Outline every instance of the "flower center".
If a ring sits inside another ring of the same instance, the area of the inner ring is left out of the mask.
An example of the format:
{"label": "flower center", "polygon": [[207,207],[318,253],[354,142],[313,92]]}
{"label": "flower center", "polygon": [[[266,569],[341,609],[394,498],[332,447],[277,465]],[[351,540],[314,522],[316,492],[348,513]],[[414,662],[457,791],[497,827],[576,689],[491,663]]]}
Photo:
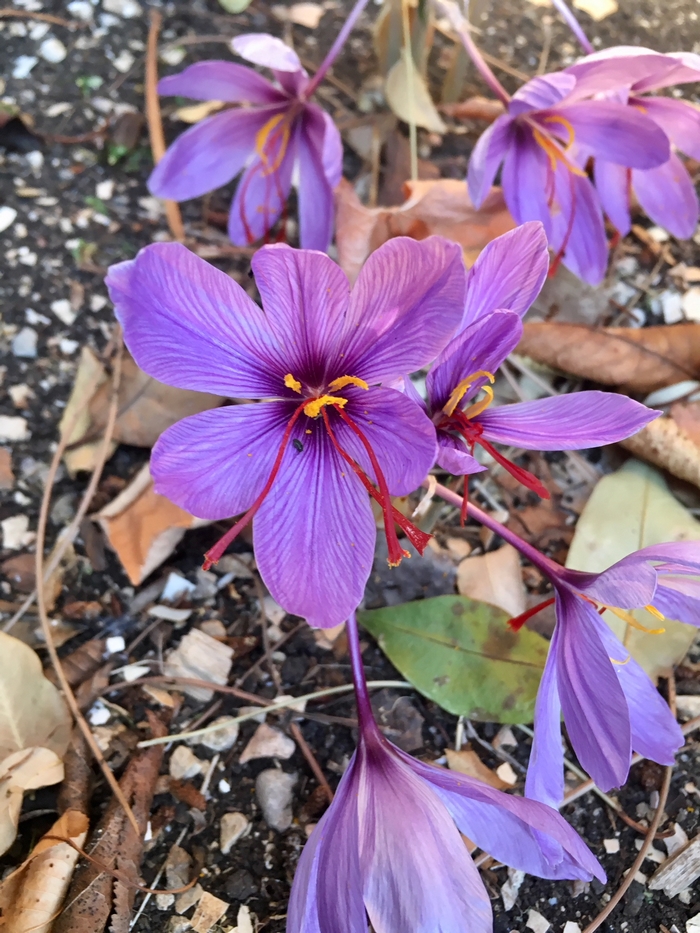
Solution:
{"label": "flower center", "polygon": [[566,150],[570,149],[575,141],[575,132],[571,123],[563,117],[556,115],[552,115],[543,118],[543,122],[562,126],[566,134],[566,139],[563,143],[564,149],[561,148],[562,144],[555,136],[560,135],[555,132],[551,133],[533,121],[530,121],[533,134],[535,140],[549,158],[551,172],[556,172],[559,163],[565,166],[567,170],[573,174],[586,177],[586,172],[574,164],[566,155]]}

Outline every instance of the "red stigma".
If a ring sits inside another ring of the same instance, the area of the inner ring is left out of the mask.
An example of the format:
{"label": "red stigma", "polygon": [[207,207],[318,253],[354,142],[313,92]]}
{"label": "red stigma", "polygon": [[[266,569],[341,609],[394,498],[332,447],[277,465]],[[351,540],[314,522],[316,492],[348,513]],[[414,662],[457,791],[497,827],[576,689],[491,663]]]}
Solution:
{"label": "red stigma", "polygon": [[515,632],[519,631],[528,620],[545,608],[551,605],[555,602],[555,597],[551,597],[546,600],[527,610],[520,615],[512,618],[508,621],[508,626]]}

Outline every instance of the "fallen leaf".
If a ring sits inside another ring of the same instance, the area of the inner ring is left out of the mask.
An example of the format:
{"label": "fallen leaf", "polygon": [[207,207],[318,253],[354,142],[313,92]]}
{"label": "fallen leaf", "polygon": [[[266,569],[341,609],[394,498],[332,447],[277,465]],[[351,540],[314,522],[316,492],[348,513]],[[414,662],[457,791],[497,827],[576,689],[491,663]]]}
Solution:
{"label": "fallen leaf", "polygon": [[408,236],[420,240],[436,233],[462,245],[467,265],[472,264],[480,252],[491,240],[513,228],[515,224],[507,209],[500,188],[493,188],[480,209],[474,208],[463,180],[449,179],[407,182],[405,187],[408,199],[402,206],[391,208],[366,208],[360,201],[350,183],[343,179],[336,189],[336,238],[340,265],[353,283],[369,254],[393,236]]}
{"label": "fallen leaf", "polygon": [[123,492],[104,508],[92,517],[102,528],[110,545],[117,554],[132,584],[137,586],[157,567],[169,557],[188,529],[206,526],[208,522],[194,517],[164,497],[155,493],[148,465],[145,465]]}
{"label": "fallen leaf", "polygon": [[243,12],[250,4],[251,0],[219,0],[220,5],[229,13],[236,14]]}
{"label": "fallen leaf", "polygon": [[456,103],[443,104],[440,109],[448,116],[454,119],[467,119],[484,121],[491,124],[500,116],[505,113],[505,105],[500,101],[477,95]]}
{"label": "fallen leaf", "polygon": [[433,102],[425,82],[411,56],[411,50],[402,47],[399,59],[388,72],[385,83],[385,96],[388,104],[398,118],[409,124],[414,124],[429,131],[441,134],[446,133],[447,129]]}
{"label": "fallen leaf", "polygon": [[512,786],[501,779],[496,773],[483,763],[475,751],[467,749],[458,750],[446,749],[446,756],[449,769],[477,779],[499,790],[503,790]]}
{"label": "fallen leaf", "polygon": [[700,488],[700,446],[677,422],[674,417],[659,417],[645,426],[636,434],[620,442],[622,446],[636,456],[656,466],[666,470],[675,476]]}
{"label": "fallen leaf", "polygon": [[82,847],[87,836],[88,820],[87,815],[75,810],[70,810],[63,814],[34,848],[26,861],[3,881],[0,887],[0,907],[5,933],[49,933],[51,926],[61,907],[78,859],[78,852],[69,842],[58,842],[56,837],[68,838],[77,846]]}
{"label": "fallen leaf", "polygon": [[[410,143],[402,133],[395,129],[387,137],[384,149],[384,168],[382,176],[382,181],[377,199],[380,206],[393,206],[402,204],[405,199],[405,184],[411,177]],[[434,163],[418,158],[418,178],[422,180],[437,179],[441,176],[439,169]]]}
{"label": "fallen leaf", "polygon": [[196,933],[208,933],[211,928],[221,920],[230,905],[226,902],[205,891],[202,896],[198,904],[194,914],[190,922],[192,927]]}
{"label": "fallen leaf", "polygon": [[60,782],[64,776],[63,763],[53,750],[37,747],[25,748],[6,756],[0,763],[0,855],[5,854],[16,838],[19,818],[24,792]]}
{"label": "fallen leaf", "polygon": [[0,447],[0,490],[7,490],[12,489],[14,482],[14,475],[12,467],[12,453],[8,448]]}
{"label": "fallen leaf", "polygon": [[569,323],[525,323],[523,336],[516,352],[564,372],[605,385],[614,386],[631,393],[647,393],[686,379],[694,379],[700,376],[700,325],[691,323],[643,328],[606,328],[595,330]]}
{"label": "fallen leaf", "polygon": [[573,0],[573,6],[577,9],[588,14],[595,22],[599,22],[611,15],[617,12],[619,8],[616,0]]}
{"label": "fallen leaf", "polygon": [[458,596],[446,595],[360,613],[359,618],[366,629],[373,635],[394,665],[419,691],[453,714],[484,721],[516,723],[532,722],[536,695],[547,652],[547,643],[544,638],[524,628],[516,633],[507,626],[509,614],[494,606]]}
{"label": "fallen leaf", "polygon": [[275,17],[281,21],[303,26],[309,29],[316,30],[325,12],[324,6],[320,4],[311,2],[300,2],[295,3],[290,6],[276,5],[272,7],[272,12]]}
{"label": "fallen leaf", "polygon": [[512,617],[522,614],[526,609],[525,590],[522,575],[519,553],[512,545],[506,544],[495,550],[479,556],[465,558],[460,562],[457,572],[457,586],[460,594],[476,601],[489,603],[502,609]]}
{"label": "fallen leaf", "polygon": [[71,718],[65,703],[56,687],[44,676],[38,655],[23,642],[5,633],[0,633],[0,761],[17,751],[32,747],[42,747],[50,750],[62,757],[68,745],[71,731]]}
{"label": "fallen leaf", "polygon": [[[83,345],[81,355],[73,388],[59,425],[60,438],[65,438],[68,445],[74,443],[87,435],[91,424],[91,417],[88,406],[84,406],[85,396],[92,389],[93,396],[101,385],[108,381],[108,376],[105,368],[97,356],[88,346]],[[79,447],[65,452],[64,461],[71,476],[81,471],[92,471],[100,448],[100,440],[96,439]],[[66,436],[68,427],[82,406],[73,430]],[[108,458],[116,449],[117,443],[112,441],[108,453]]]}
{"label": "fallen leaf", "polygon": [[[568,568],[599,573],[624,557],[642,548],[660,543],[689,540],[700,540],[700,524],[671,494],[662,475],[652,468],[636,460],[630,460],[618,471],[601,479],[596,486],[578,521],[566,564]],[[607,610],[602,617],[633,656],[654,680],[667,672],[682,659],[696,636],[698,628],[671,620],[664,621],[664,634],[652,635],[633,628]],[[658,629],[659,621],[644,609],[633,612],[634,618],[647,628]]]}
{"label": "fallen leaf", "polygon": [[179,108],[175,111],[174,116],[181,121],[190,124],[194,124],[199,122],[214,113],[219,111],[225,106],[225,102],[217,100],[210,100],[191,105],[184,106]]}
{"label": "fallen leaf", "polygon": [[[166,655],[163,670],[166,675],[172,677],[183,677],[202,680],[222,685],[227,682],[233,658],[233,649],[196,629],[192,629],[182,639],[179,645]],[[214,692],[208,688],[182,684],[182,690],[194,699],[203,702],[211,701]]]}

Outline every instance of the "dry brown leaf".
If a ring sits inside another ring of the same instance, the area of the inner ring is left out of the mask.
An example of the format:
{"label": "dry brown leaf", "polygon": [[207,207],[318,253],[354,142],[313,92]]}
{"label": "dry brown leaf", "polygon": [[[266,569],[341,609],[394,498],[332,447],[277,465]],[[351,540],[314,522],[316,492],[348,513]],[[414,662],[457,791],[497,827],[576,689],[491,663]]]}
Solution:
{"label": "dry brown leaf", "polygon": [[324,6],[320,4],[312,2],[298,2],[290,6],[276,5],[272,7],[272,12],[275,17],[283,22],[289,22],[296,25],[300,25],[312,30],[316,30],[325,12]]}
{"label": "dry brown leaf", "polygon": [[611,15],[617,12],[619,8],[616,0],[573,0],[573,6],[577,9],[587,13],[594,21],[599,22]]}
{"label": "dry brown leaf", "polygon": [[446,756],[449,769],[477,779],[499,790],[503,790],[513,786],[505,782],[493,771],[485,765],[474,750],[465,749],[458,751],[447,749]]}
{"label": "dry brown leaf", "polygon": [[351,281],[355,280],[369,254],[393,236],[407,236],[420,240],[434,234],[440,235],[460,244],[463,249],[467,265],[471,265],[479,253],[491,240],[513,228],[515,224],[507,209],[500,189],[493,188],[478,211],[470,201],[465,182],[454,179],[407,182],[405,187],[408,199],[402,206],[391,208],[366,208],[360,201],[350,183],[343,179],[336,189],[336,205],[337,209],[336,234],[339,262]]}
{"label": "dry brown leaf", "polygon": [[595,330],[569,323],[525,323],[522,339],[517,349],[517,353],[567,373],[634,393],[646,393],[688,379],[697,379],[700,375],[700,325],[692,323],[644,328],[607,328]]}
{"label": "dry brown leaf", "polygon": [[12,489],[14,482],[14,475],[12,467],[12,453],[8,448],[0,447],[0,490],[7,490]]}
{"label": "dry brown leaf", "polygon": [[[641,431],[631,437],[621,441],[621,445],[638,457],[656,466],[666,470],[678,478],[691,483],[700,488],[700,446],[673,417],[660,417],[646,425]],[[695,430],[699,430],[696,423]]]}
{"label": "dry brown leaf", "polygon": [[[380,206],[390,206],[401,205],[405,199],[405,184],[410,179],[411,173],[410,144],[403,134],[395,129],[387,137],[384,149],[384,170],[382,176],[382,181],[377,199]],[[418,178],[422,180],[437,179],[441,176],[439,169],[434,163],[418,158]]]}
{"label": "dry brown leaf", "polygon": [[454,119],[463,119],[478,120],[492,123],[505,112],[505,105],[500,101],[477,95],[456,103],[443,104],[440,109],[448,116]]}
{"label": "dry brown leaf", "polygon": [[18,639],[0,632],[0,761],[18,750],[33,747],[48,748],[62,758],[68,745],[71,729],[71,718],[65,703],[56,687],[44,676],[38,655],[29,647]]}
{"label": "dry brown leaf", "polygon": [[64,775],[63,764],[55,752],[47,748],[33,747],[20,750],[8,755],[0,764],[0,855],[4,854],[11,846],[16,836],[24,792],[60,782]]}
{"label": "dry brown leaf", "polygon": [[202,896],[196,909],[191,921],[191,925],[196,933],[209,933],[209,931],[224,915],[230,905],[226,902],[205,891]]}
{"label": "dry brown leaf", "polygon": [[457,568],[457,584],[459,593],[472,599],[498,606],[513,616],[521,615],[526,609],[525,590],[523,582],[519,554],[511,545],[505,544],[495,551],[462,560]]}
{"label": "dry brown leaf", "polygon": [[0,906],[3,922],[3,933],[49,933],[53,921],[59,912],[66,894],[78,857],[78,851],[67,842],[58,842],[55,837],[69,838],[76,846],[83,847],[88,829],[88,817],[77,810],[70,810],[62,815],[35,847],[26,861],[0,884]]}
{"label": "dry brown leaf", "polygon": [[385,80],[385,97],[391,109],[398,118],[409,124],[414,124],[429,131],[442,134],[448,131],[433,102],[426,84],[411,56],[411,50],[402,47],[399,60],[391,68]]}
{"label": "dry brown leaf", "polygon": [[[84,345],[81,351],[81,356],[73,389],[59,424],[60,435],[63,438],[76,413],[84,404],[86,394],[93,386],[93,393],[108,382],[108,376],[105,368],[94,352],[89,347]],[[79,447],[65,452],[64,459],[68,471],[72,476],[81,471],[91,471],[99,454],[101,443],[99,437]],[[73,430],[67,438],[67,443],[71,444],[86,436],[90,429],[92,418],[86,405],[79,414]],[[108,458],[112,455],[117,445],[111,441]]]}
{"label": "dry brown leaf", "polygon": [[171,554],[188,529],[205,526],[208,522],[194,517],[164,497],[155,493],[148,465],[145,465],[129,485],[112,502],[93,517],[101,526],[111,547],[115,550],[132,584],[138,585]]}

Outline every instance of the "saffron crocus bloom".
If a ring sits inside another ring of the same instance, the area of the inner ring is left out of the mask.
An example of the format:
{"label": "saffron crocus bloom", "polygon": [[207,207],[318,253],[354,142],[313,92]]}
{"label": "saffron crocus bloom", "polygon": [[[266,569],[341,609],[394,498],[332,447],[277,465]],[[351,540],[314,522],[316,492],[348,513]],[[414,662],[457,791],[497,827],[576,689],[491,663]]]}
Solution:
{"label": "saffron crocus bloom", "polygon": [[603,209],[623,236],[631,229],[630,198],[633,191],[645,214],[680,239],[693,236],[698,220],[698,199],[692,179],[675,149],[700,160],[700,111],[695,104],[668,97],[649,97],[648,93],[676,84],[700,81],[700,56],[690,53],[661,54],[635,47],[615,47],[588,56],[565,71],[577,80],[577,88],[619,101],[656,122],[673,145],[669,158],[659,166],[644,169],[616,164],[600,154],[594,163],[594,179]]}
{"label": "saffron crocus bloom", "polygon": [[607,245],[600,202],[593,186],[580,162],[579,151],[583,151],[620,167],[647,170],[661,165],[669,159],[669,142],[664,132],[654,121],[639,110],[610,100],[582,100],[574,75],[561,72],[533,79],[519,89],[507,105],[507,114],[499,117],[477,142],[469,163],[468,182],[471,199],[477,207],[483,202],[502,163],[501,182],[506,203],[517,223],[539,219],[544,225],[550,246],[572,272],[593,285],[603,280],[607,263]]}
{"label": "saffron crocus bloom", "polygon": [[191,65],[179,74],[162,79],[157,88],[163,96],[179,95],[199,100],[219,100],[229,104],[248,104],[214,114],[179,135],[149,178],[149,189],[158,197],[179,201],[195,198],[227,183],[245,168],[238,184],[229,215],[228,234],[234,244],[244,246],[263,237],[281,215],[290,192],[294,167],[298,166],[298,188],[300,241],[303,248],[327,250],[333,229],[333,190],[342,175],[342,141],[331,117],[309,99],[310,81],[295,52],[278,39],[264,34],[249,34],[233,39],[232,46],[241,57],[272,70],[278,84],[274,85],[250,68],[228,61],[205,61]]}
{"label": "saffron crocus bloom", "polygon": [[201,519],[218,519],[246,513],[206,556],[211,564],[254,515],[254,545],[258,568],[273,597],[289,612],[305,617],[314,626],[338,625],[360,602],[372,566],[376,531],[368,493],[378,500],[384,512],[390,563],[398,563],[404,554],[393,525],[397,521],[420,551],[429,540],[391,506],[390,496],[406,494],[418,486],[435,460],[435,428],[420,407],[386,384],[428,363],[447,342],[463,312],[465,277],[460,247],[437,236],[419,242],[406,238],[392,239],[369,257],[352,291],[342,270],[324,254],[280,245],[262,247],[251,261],[264,309],[257,306],[237,283],[178,244],[152,244],[134,259],[111,267],[107,282],[130,351],[143,370],[166,384],[237,398],[266,400],[215,409],[183,419],[164,432],[153,449],[151,467],[156,490]]}
{"label": "saffron crocus bloom", "polygon": [[[588,391],[492,408],[494,374],[510,352],[516,348],[522,333],[521,319],[541,289],[548,270],[547,238],[542,224],[531,221],[494,240],[483,250],[468,275],[466,304],[460,331],[437,358],[427,377],[428,410],[438,431],[438,465],[455,475],[467,475],[484,469],[472,454],[478,443],[519,480],[545,498],[550,494],[537,478],[510,462],[493,445],[497,443],[533,450],[575,450],[611,443],[634,434],[660,413],[626,397],[598,391]],[[485,397],[476,400],[481,391]]]}
{"label": "saffron crocus bloom", "polygon": [[603,869],[575,832],[556,811],[535,801],[502,793],[473,778],[419,762],[392,745],[376,727],[363,679],[354,617],[347,624],[358,706],[359,732],[358,747],[340,783],[333,802],[314,830],[302,853],[291,892],[287,925],[288,933],[366,932],[368,918],[374,930],[394,933],[492,933],[491,902],[459,832],[497,859],[520,870],[552,879],[605,879]]}

